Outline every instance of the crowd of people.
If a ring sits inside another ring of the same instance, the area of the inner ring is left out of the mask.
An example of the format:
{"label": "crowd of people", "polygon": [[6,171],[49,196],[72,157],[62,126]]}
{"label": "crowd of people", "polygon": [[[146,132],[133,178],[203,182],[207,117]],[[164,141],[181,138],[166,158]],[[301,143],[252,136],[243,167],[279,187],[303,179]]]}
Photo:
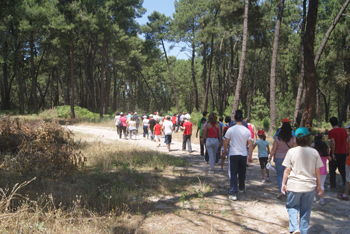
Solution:
{"label": "crowd of people", "polygon": [[[342,179],[340,186],[346,187],[344,193],[336,195],[340,199],[349,201],[350,183],[350,157],[347,157],[349,153],[349,139],[346,129],[350,130],[350,123],[344,128],[339,127],[337,118],[333,116],[330,120],[333,129],[328,132],[328,138],[330,142],[330,148],[323,140],[322,133],[316,133],[312,143],[309,130],[303,126],[293,131],[289,118],[282,119],[282,125],[275,133],[271,150],[264,131],[258,130],[248,119],[244,119],[242,110],[236,110],[233,120],[227,116],[224,123],[224,117],[217,118],[217,114],[204,111],[197,124],[196,138],[199,138],[200,146],[200,157],[210,164],[209,173],[215,173],[215,164],[221,164],[219,171],[223,171],[224,161],[228,159],[228,172],[230,180],[230,200],[237,200],[237,194],[245,192],[246,169],[253,160],[253,150],[258,147],[258,156],[261,172],[261,182],[270,181],[269,169],[276,170],[278,190],[277,200],[287,196],[287,203],[286,207],[290,218],[289,227],[291,233],[307,233],[309,226],[312,205],[318,198],[319,205],[325,205],[324,194],[325,188],[324,184],[327,176],[327,170],[326,165],[328,160],[329,170],[330,188],[336,188],[336,169],[338,169]],[[183,134],[182,150],[192,152],[191,141],[193,124],[189,113],[169,114],[162,118],[158,112],[148,115],[144,112],[141,117],[136,113],[129,112],[126,116],[122,112],[116,114],[115,121],[120,139],[124,133],[125,139],[137,135],[140,123],[142,123],[143,137],[156,142],[158,147],[163,136],[168,151],[171,151],[172,134],[181,130]],[[275,165],[275,169],[270,165],[272,160]],[[298,225],[298,213],[301,219]]]}

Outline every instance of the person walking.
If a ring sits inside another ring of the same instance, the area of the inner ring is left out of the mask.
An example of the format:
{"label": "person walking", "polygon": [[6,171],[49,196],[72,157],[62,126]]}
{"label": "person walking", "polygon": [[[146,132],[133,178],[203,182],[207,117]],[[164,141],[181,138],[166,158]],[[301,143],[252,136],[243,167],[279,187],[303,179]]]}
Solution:
{"label": "person walking", "polygon": [[167,145],[167,149],[169,153],[170,152],[170,148],[172,140],[173,124],[171,121],[171,116],[166,116],[166,118],[164,122],[163,123],[163,130],[165,138],[165,144]]}
{"label": "person walking", "polygon": [[349,151],[349,142],[348,135],[345,129],[338,126],[338,120],[335,116],[329,119],[333,129],[328,132],[328,138],[331,142],[331,153],[332,161],[329,162],[330,187],[331,188],[336,188],[336,170],[337,168],[341,176],[342,180],[341,186],[345,186],[345,181],[346,183],[345,176],[346,178],[345,171],[345,167],[347,154]]}
{"label": "person walking", "polygon": [[177,127],[176,131],[177,133],[179,129],[181,124],[180,123],[180,119],[182,115],[182,112],[180,111],[177,117]]}
{"label": "person walking", "polygon": [[175,113],[172,118],[173,130],[174,131],[175,131],[176,125],[177,116]]}
{"label": "person walking", "polygon": [[142,120],[143,128],[143,137],[144,139],[147,135],[147,139],[149,138],[149,134],[148,129],[149,121],[147,117],[148,116],[143,116],[143,122]]}
{"label": "person walking", "polygon": [[158,139],[157,147],[160,147],[161,143],[160,144],[161,136],[161,125],[159,124],[159,120],[156,120],[156,123],[154,127],[155,141],[157,142]]}
{"label": "person walking", "polygon": [[[269,143],[270,142],[266,141],[266,136],[263,130],[259,130],[257,133],[259,139],[255,141],[253,151],[257,145],[258,147],[258,156],[261,169],[261,174],[262,178],[261,182],[264,183],[265,183],[265,181],[270,181],[269,172],[269,171],[266,167],[268,161],[268,157],[270,153]],[[266,180],[265,179],[265,171],[263,170],[266,170]]]}
{"label": "person walking", "polygon": [[134,119],[136,123],[136,134],[138,134],[139,127],[140,123],[140,116],[136,113],[138,112],[135,112],[133,118],[134,116]]}
{"label": "person walking", "polygon": [[130,138],[131,140],[133,135],[134,135],[136,140],[137,127],[136,129],[136,122],[134,117],[131,117],[130,121],[127,123],[127,127],[130,134]]}
{"label": "person walking", "polygon": [[[307,234],[308,232],[312,206],[315,194],[315,187],[319,196],[322,192],[320,168],[324,165],[323,164],[318,151],[308,146],[310,142],[310,133],[307,128],[301,127],[295,131],[297,147],[288,150],[282,165],[285,167],[282,184],[282,188],[281,190],[283,194],[287,195],[287,202],[286,206],[289,216],[289,229],[290,233],[294,233]],[[300,216],[300,224],[298,224],[298,219]],[[281,131],[283,131],[283,125]]]}
{"label": "person walking", "polygon": [[153,117],[153,115],[150,115],[149,123],[149,127],[148,130],[150,134],[150,138],[153,142],[154,138],[154,126],[156,125],[156,121]]}
{"label": "person walking", "polygon": [[222,144],[222,139],[221,134],[222,136],[220,125],[217,120],[217,117],[215,113],[211,113],[208,118],[208,121],[203,132],[203,143],[205,142],[207,151],[209,156],[210,168],[209,174],[210,173],[214,173],[214,169],[216,153],[218,149]]}
{"label": "person walking", "polygon": [[[243,126],[243,117],[241,112],[236,112],[235,117],[235,125],[228,129],[225,135],[225,139],[223,155],[225,156],[227,153],[228,147],[230,144],[229,157],[229,161],[230,191],[231,195],[229,197],[230,200],[237,200],[237,196],[238,192],[243,193],[246,187],[245,185],[246,173],[246,162],[252,163],[253,143],[252,144],[251,134],[247,127]],[[239,177],[239,183],[237,186],[237,174]],[[247,145],[249,145],[249,155],[247,152]]]}
{"label": "person walking", "polygon": [[283,175],[285,168],[282,164],[288,150],[296,146],[295,139],[296,138],[292,136],[292,130],[291,126],[289,122],[284,122],[282,126],[280,131],[276,137],[274,141],[270,156],[270,161],[272,158],[275,163],[277,176],[277,180],[279,189],[279,193],[277,197],[277,199],[281,199],[283,195],[282,190],[281,192],[282,187],[282,183]]}
{"label": "person walking", "polygon": [[203,129],[202,129],[204,124],[205,124],[207,120],[207,116],[208,112],[207,111],[203,111],[202,116],[204,116],[200,119],[199,120],[197,124],[196,138],[198,138],[198,134],[199,132],[200,148],[200,157],[203,158],[205,154],[205,153],[204,149],[205,145],[202,140],[203,140],[202,135]]}
{"label": "person walking", "polygon": [[120,113],[118,112],[117,111],[115,118],[115,124],[117,129],[117,133],[119,136],[120,128],[119,121],[120,117]]}
{"label": "person walking", "polygon": [[127,140],[127,131],[126,133],[127,126],[127,122],[126,124],[127,119],[124,115],[123,112],[121,112],[119,121],[121,122],[120,130],[119,135],[120,140],[122,137],[122,133],[123,133],[126,140]]}
{"label": "person walking", "polygon": [[192,126],[192,124],[185,116],[182,129],[184,130],[183,137],[182,150],[185,151],[186,149],[186,142],[187,144],[187,148],[189,153],[193,152],[192,151],[191,144]]}

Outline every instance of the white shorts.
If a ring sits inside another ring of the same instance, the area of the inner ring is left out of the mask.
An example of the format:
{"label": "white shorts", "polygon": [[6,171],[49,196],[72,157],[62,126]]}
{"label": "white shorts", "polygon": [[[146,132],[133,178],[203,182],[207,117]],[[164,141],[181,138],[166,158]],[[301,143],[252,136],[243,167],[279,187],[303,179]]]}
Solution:
{"label": "white shorts", "polygon": [[346,170],[346,181],[349,182],[350,182],[350,166],[348,165],[345,166]]}
{"label": "white shorts", "polygon": [[155,138],[153,139],[158,140],[156,139],[160,140],[161,139],[161,135],[155,135]]}

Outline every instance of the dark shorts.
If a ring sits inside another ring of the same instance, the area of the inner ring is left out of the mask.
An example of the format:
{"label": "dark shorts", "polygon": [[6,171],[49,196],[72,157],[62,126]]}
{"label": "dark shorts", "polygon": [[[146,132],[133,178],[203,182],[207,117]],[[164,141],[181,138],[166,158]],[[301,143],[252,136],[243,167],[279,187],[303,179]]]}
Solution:
{"label": "dark shorts", "polygon": [[266,166],[268,159],[268,157],[261,157],[263,158],[259,158],[260,166],[261,166],[261,170],[263,170],[267,167]]}
{"label": "dark shorts", "polygon": [[165,135],[165,144],[167,145],[171,143],[172,139],[172,135]]}

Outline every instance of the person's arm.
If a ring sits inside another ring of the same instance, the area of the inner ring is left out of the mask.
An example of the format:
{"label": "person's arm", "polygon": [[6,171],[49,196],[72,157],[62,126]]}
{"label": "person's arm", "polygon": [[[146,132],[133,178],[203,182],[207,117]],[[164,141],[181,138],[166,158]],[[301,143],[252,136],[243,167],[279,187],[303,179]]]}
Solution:
{"label": "person's arm", "polygon": [[199,128],[197,124],[196,138],[198,138],[198,133],[200,130],[200,126]]}
{"label": "person's arm", "polygon": [[347,136],[346,141],[347,154],[349,154],[349,139]]}
{"label": "person's arm", "polygon": [[221,129],[221,125],[217,123],[216,125],[218,125],[219,133],[218,132],[219,144],[220,142],[219,148],[221,148],[223,144],[222,135]]}
{"label": "person's arm", "polygon": [[268,155],[270,154],[270,148],[268,144],[267,147],[266,147]]}
{"label": "person's arm", "polygon": [[322,191],[321,176],[320,172],[320,168],[316,168],[315,170],[317,181],[317,194],[320,195],[321,195],[323,191]]}
{"label": "person's arm", "polygon": [[271,161],[271,159],[275,157],[276,152],[277,148],[277,143],[278,142],[274,141],[272,149],[270,155],[269,161]]}
{"label": "person's arm", "polygon": [[205,127],[205,128],[202,132],[202,137],[201,142],[204,144],[207,137],[207,131],[208,123]]}
{"label": "person's arm", "polygon": [[329,139],[331,140],[331,155],[332,159],[336,161],[335,154],[334,156],[335,148],[335,143],[334,138]]}
{"label": "person's arm", "polygon": [[[285,195],[287,190],[287,186],[286,185],[287,179],[291,171],[291,168],[287,168],[287,166],[284,171],[282,185],[281,192]],[[321,182],[320,178],[318,181],[321,183]]]}
{"label": "person's arm", "polygon": [[248,162],[249,164],[253,162],[252,156],[253,152],[253,144],[252,140],[248,140],[249,150],[249,157]]}
{"label": "person's arm", "polygon": [[226,137],[225,141],[224,142],[224,150],[222,154],[224,156],[226,156],[227,152],[227,151],[229,144],[230,139]]}
{"label": "person's arm", "polygon": [[253,145],[253,150],[256,148],[257,144],[255,142]]}

